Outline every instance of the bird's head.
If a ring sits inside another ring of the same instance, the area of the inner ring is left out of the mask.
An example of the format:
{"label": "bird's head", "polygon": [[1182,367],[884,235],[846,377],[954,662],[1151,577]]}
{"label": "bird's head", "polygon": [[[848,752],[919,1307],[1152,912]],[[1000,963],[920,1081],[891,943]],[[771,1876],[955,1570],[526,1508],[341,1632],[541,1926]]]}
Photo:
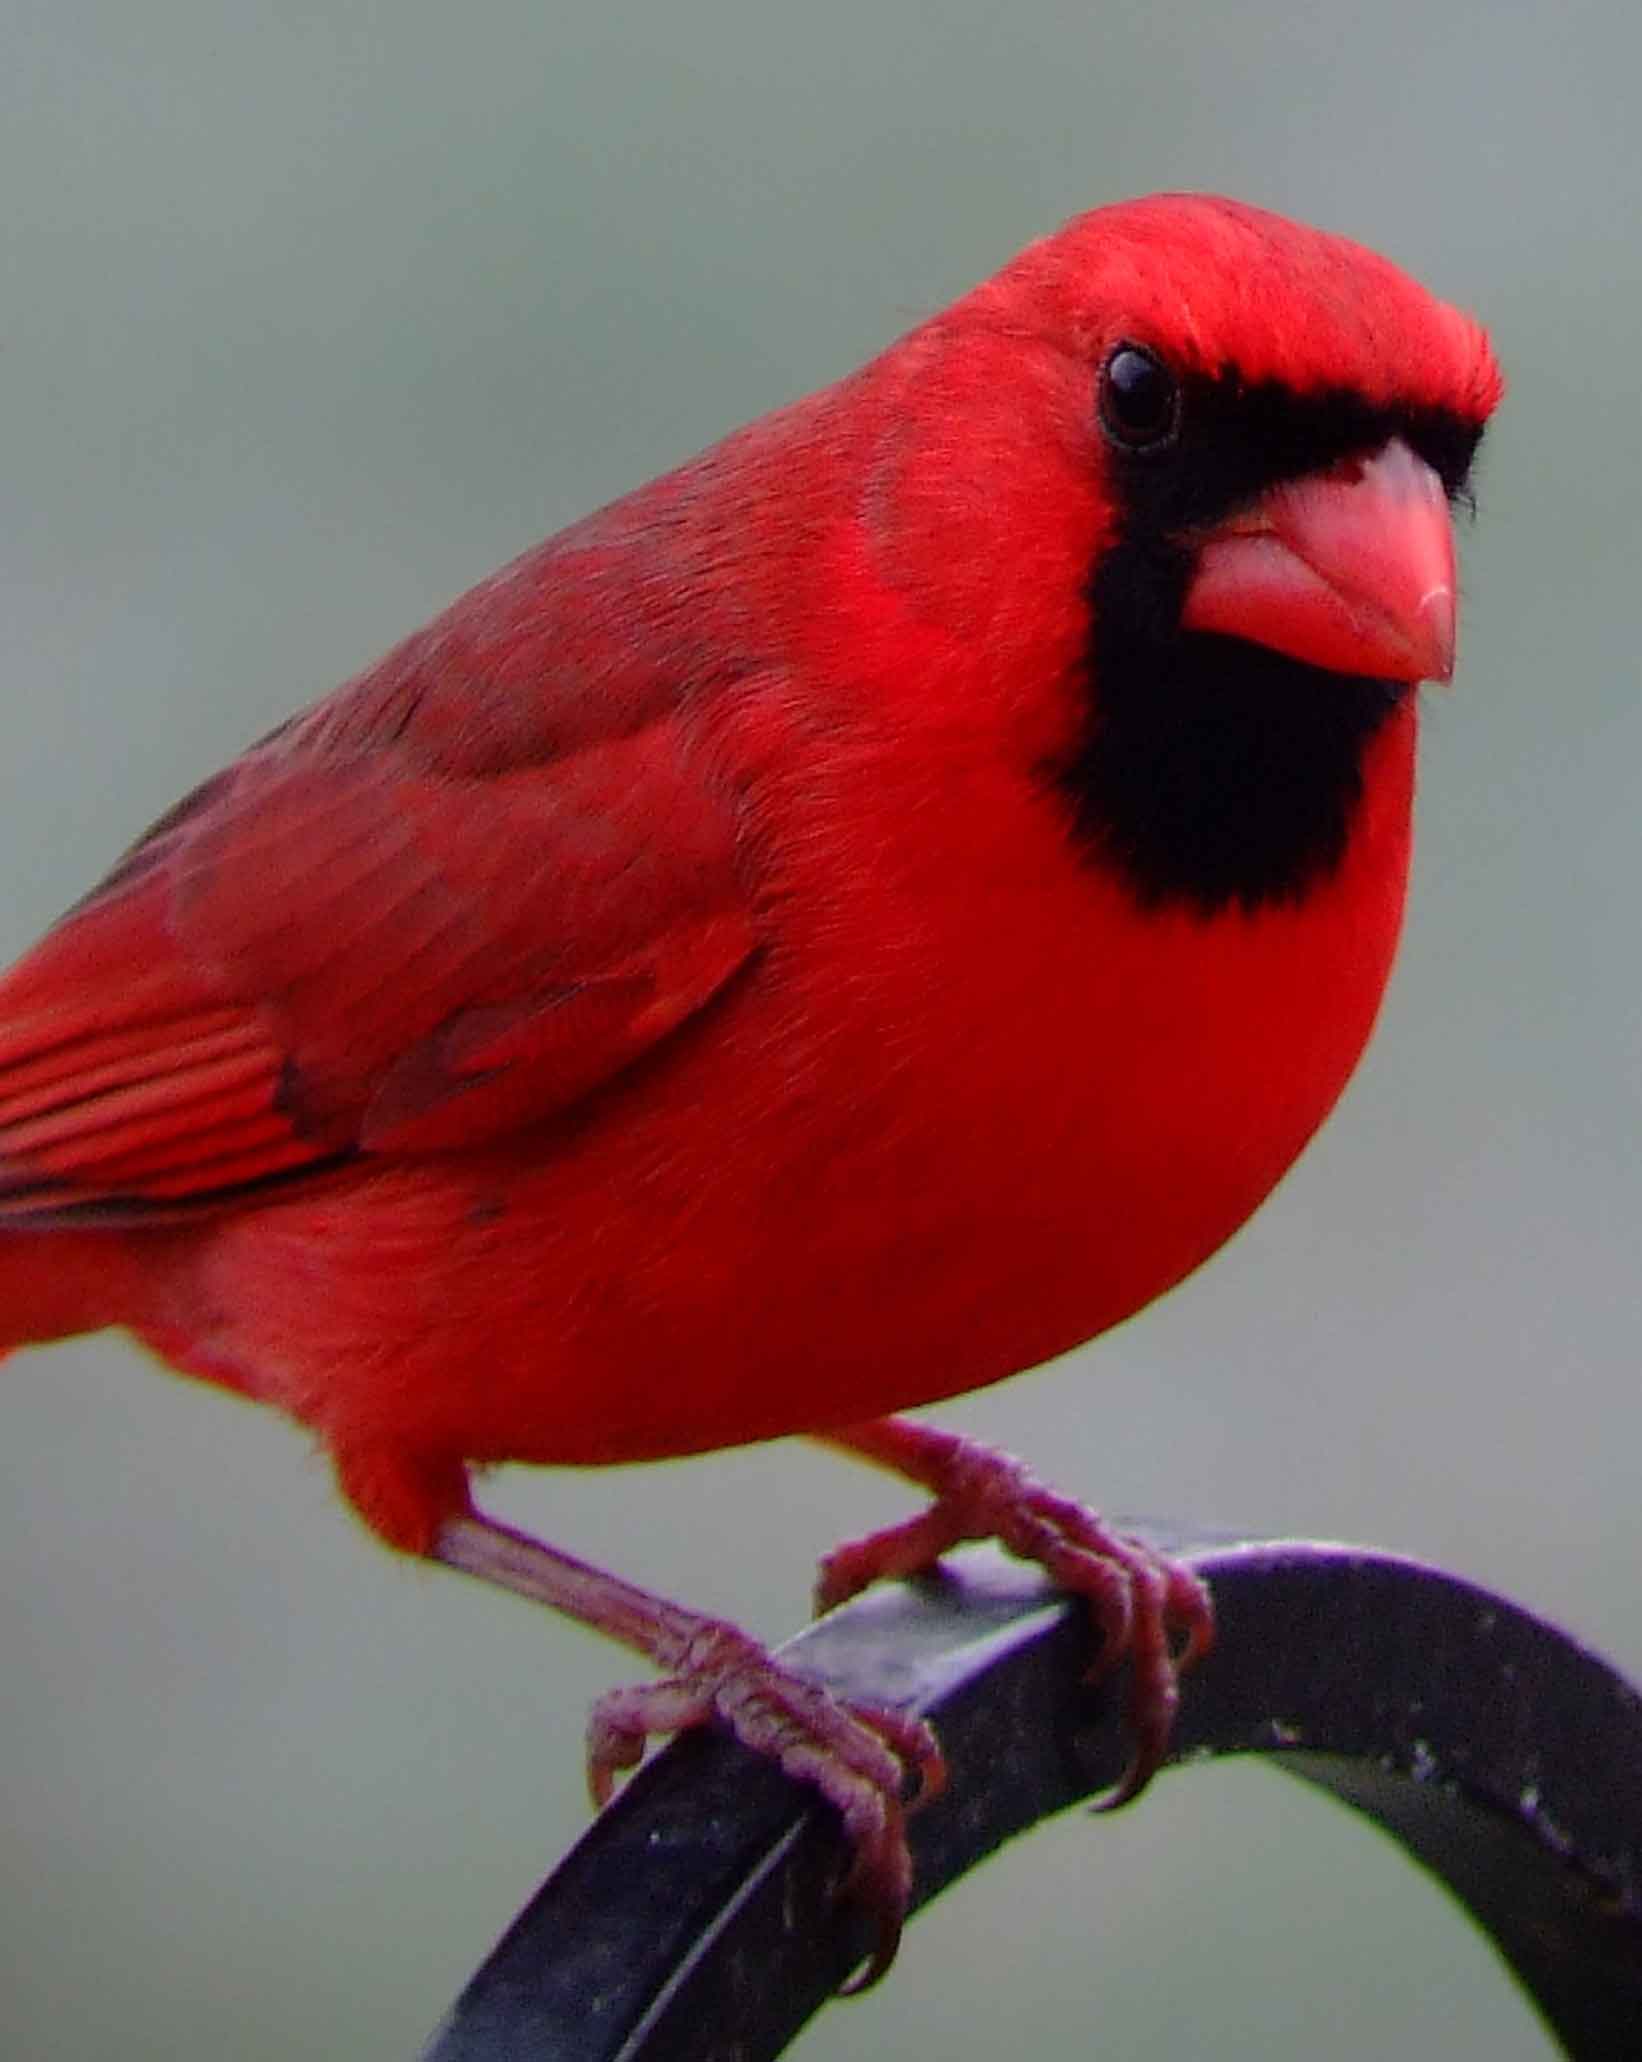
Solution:
{"label": "bird's head", "polygon": [[1332,671],[1411,683],[1452,674],[1457,599],[1449,506],[1466,495],[1473,455],[1503,385],[1484,330],[1369,250],[1248,206],[1203,196],[1160,196],[1087,214],[1027,252],[971,301],[977,313],[990,297],[1032,313],[1092,370],[1099,457],[1125,545],[1172,563],[1182,628],[1243,638]]}
{"label": "bird's head", "polygon": [[1214,909],[1292,900],[1340,858],[1368,741],[1421,680],[1447,680],[1454,666],[1457,602],[1452,509],[1468,499],[1473,457],[1503,385],[1484,330],[1371,251],[1230,200],[1180,194],[1121,204],[1081,216],[1027,251],[914,337],[937,397],[912,435],[922,448],[900,474],[902,522],[919,529],[918,495],[960,517],[1009,576],[979,600],[980,571],[957,548],[919,550],[982,637],[1012,613],[1051,641],[1074,644],[1083,711],[1076,744],[1057,771],[1082,827],[1145,901]]}

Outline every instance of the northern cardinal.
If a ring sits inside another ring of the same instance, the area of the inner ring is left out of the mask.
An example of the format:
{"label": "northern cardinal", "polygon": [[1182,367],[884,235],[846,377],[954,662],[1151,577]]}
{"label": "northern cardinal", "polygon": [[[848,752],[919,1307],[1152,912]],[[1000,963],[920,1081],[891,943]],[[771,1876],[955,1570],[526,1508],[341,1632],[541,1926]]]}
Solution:
{"label": "northern cardinal", "polygon": [[842,1809],[886,1966],[909,1892],[902,1789],[941,1780],[936,1743],[908,1716],[846,1709],[736,1631],[495,1524],[469,1498],[474,1463],[617,1463],[808,1433],[932,1490],[930,1508],[823,1564],[823,1604],[989,1532],[1092,1600],[1105,1660],[1132,1661],[1133,1793],[1164,1754],[1180,1669],[1208,1640],[1209,1605],[1195,1582],[985,1450],[886,1414],[995,1381],[1086,1341],[1178,1283],[1257,1207],[1335,1101],[1369,1034],[1395,948],[1408,868],[1418,682],[1451,674],[1456,619],[1451,517],[1502,384],[1483,330],[1360,247],[1223,199],[1170,196],[1083,215],[832,388],[777,412],[528,553],[178,804],[0,984],[0,1346],[124,1324],[176,1368],[262,1399],[313,1429],[352,1507],[384,1541],[540,1598],[638,1649],[666,1679],[603,1699],[589,1734],[597,1793],[657,1735],[717,1716]]}

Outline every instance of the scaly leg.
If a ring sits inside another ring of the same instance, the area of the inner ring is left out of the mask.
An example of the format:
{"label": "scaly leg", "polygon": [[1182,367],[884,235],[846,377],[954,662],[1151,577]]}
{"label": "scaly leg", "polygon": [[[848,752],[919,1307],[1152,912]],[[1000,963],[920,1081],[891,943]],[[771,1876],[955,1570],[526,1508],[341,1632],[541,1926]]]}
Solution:
{"label": "scaly leg", "polygon": [[[608,1801],[618,1772],[638,1765],[651,1735],[668,1735],[717,1719],[745,1746],[776,1761],[788,1775],[813,1785],[841,1814],[855,1859],[843,1888],[866,1904],[877,1926],[874,1953],[850,1989],[863,1990],[885,1973],[894,1957],[910,1894],[912,1871],[903,1814],[940,1792],[946,1775],[934,1735],[922,1722],[896,1711],[843,1704],[734,1627],[673,1603],[471,1511],[445,1519],[434,1534],[431,1557],[565,1613],[631,1648],[665,1671],[660,1682],[615,1690],[598,1699],[590,1715],[587,1738],[589,1783],[596,1804]],[[902,1801],[910,1778],[914,1794]]]}
{"label": "scaly leg", "polygon": [[855,1455],[924,1486],[936,1500],[912,1518],[836,1548],[820,1564],[816,1593],[817,1610],[831,1609],[882,1577],[905,1577],[926,1569],[944,1552],[963,1541],[994,1538],[1016,1557],[1040,1564],[1058,1586],[1087,1601],[1101,1633],[1101,1645],[1090,1673],[1094,1679],[1126,1657],[1132,1670],[1127,1709],[1135,1753],[1119,1783],[1100,1802],[1110,1809],[1136,1796],[1163,1763],[1178,1709],[1180,1673],[1208,1652],[1213,1636],[1213,1612],[1207,1589],[1190,1570],[1115,1530],[1086,1508],[1049,1490],[1012,1456],[908,1419],[890,1417],[816,1436],[827,1446]]}

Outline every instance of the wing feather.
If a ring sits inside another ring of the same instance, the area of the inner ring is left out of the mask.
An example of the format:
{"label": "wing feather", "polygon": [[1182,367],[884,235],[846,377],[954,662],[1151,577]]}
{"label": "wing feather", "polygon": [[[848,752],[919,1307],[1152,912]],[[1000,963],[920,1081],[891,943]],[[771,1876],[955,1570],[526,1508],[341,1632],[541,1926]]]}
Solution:
{"label": "wing feather", "polygon": [[672,712],[614,738],[583,740],[558,758],[514,770],[456,774],[407,748],[402,725],[386,743],[352,735],[340,751],[322,724],[284,730],[186,802],[0,984],[0,1220],[173,1215],[360,1155],[458,1150],[547,1118],[633,1062],[705,1005],[747,962],[757,942],[738,872],[736,818],[693,769],[686,734]]}

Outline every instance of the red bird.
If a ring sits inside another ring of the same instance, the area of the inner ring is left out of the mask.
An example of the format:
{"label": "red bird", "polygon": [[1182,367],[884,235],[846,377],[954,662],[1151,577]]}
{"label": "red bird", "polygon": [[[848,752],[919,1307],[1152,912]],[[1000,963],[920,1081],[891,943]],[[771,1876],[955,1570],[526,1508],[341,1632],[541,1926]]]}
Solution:
{"label": "red bird", "polygon": [[528,553],[178,804],[0,984],[0,1347],[123,1324],[175,1367],[267,1402],[312,1428],[353,1508],[383,1540],[549,1603],[637,1648],[666,1678],[601,1702],[589,1738],[598,1793],[659,1734],[716,1717],[814,1783],[844,1811],[887,1965],[910,1883],[901,1790],[940,1780],[934,1741],[910,1718],[846,1710],[735,1630],[495,1524],[469,1498],[475,1464],[627,1462],[803,1433],[898,1471],[934,1493],[927,1511],[826,1561],[823,1604],[988,1532],[1092,1600],[1107,1657],[1131,1656],[1136,1789],[1164,1753],[1180,1668],[1209,1636],[1199,1587],[996,1455],[887,1414],[990,1383],[1083,1343],[1179,1282],[1244,1222],[1331,1108],[1368,1038],[1395,948],[1409,857],[1417,682],[1452,671],[1456,590],[1450,516],[1502,383],[1481,328],[1357,246],[1222,199],[1164,196],[1083,215],[835,386],[776,413]]}

